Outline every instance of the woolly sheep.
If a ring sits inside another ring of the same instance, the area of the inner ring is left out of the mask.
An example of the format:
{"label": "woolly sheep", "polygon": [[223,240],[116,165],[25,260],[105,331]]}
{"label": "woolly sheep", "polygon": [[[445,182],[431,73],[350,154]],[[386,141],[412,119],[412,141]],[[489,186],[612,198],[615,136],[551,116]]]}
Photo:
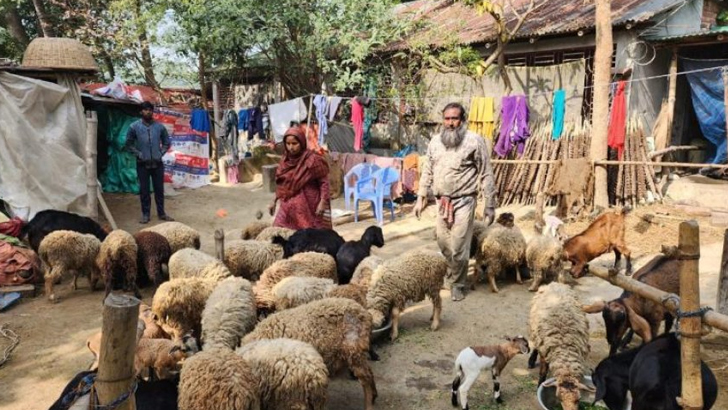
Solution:
{"label": "woolly sheep", "polygon": [[186,225],[179,222],[166,222],[141,230],[159,233],[168,240],[172,254],[176,253],[179,249],[187,248],[200,249],[200,235],[198,231]]}
{"label": "woolly sheep", "polygon": [[291,410],[322,410],[326,407],[328,380],[328,371],[323,359],[319,353],[309,344],[296,340],[284,338],[256,341],[240,347],[235,353],[240,356],[250,365],[255,377],[259,380],[259,397],[264,409]]}
{"label": "woolly sheep", "polygon": [[242,277],[249,280],[257,279],[268,267],[278,260],[282,259],[283,251],[281,247],[268,242],[253,240],[236,240],[225,243],[224,262],[234,276]]}
{"label": "woolly sheep", "polygon": [[487,225],[485,222],[474,220],[473,223],[473,232],[471,242],[470,254],[470,258],[476,257],[480,244],[485,236],[488,230],[491,225]]}
{"label": "woolly sheep", "polygon": [[258,241],[263,241],[271,243],[274,237],[279,236],[286,240],[290,238],[296,231],[288,228],[280,227],[275,227],[271,226],[264,229],[257,235],[254,239]]}
{"label": "woolly sheep", "polygon": [[380,257],[372,255],[367,257],[360,262],[355,271],[350,282],[352,284],[357,284],[368,288],[372,286],[373,275],[378,266],[379,266],[385,261]]}
{"label": "woolly sheep", "polygon": [[589,328],[586,315],[582,310],[575,291],[567,285],[554,282],[540,288],[532,300],[529,319],[529,334],[534,347],[529,362],[529,367],[535,367],[536,358],[540,355],[541,363],[539,375],[539,384],[543,383],[550,369],[555,377],[555,382],[546,387],[555,385],[557,396],[565,410],[578,410],[580,389],[590,390],[582,384],[581,379],[587,373],[586,358],[590,350],[589,341]]}
{"label": "woolly sheep", "polygon": [[180,374],[178,404],[180,410],[257,410],[261,409],[258,390],[260,382],[254,374],[254,369],[241,357],[230,351],[219,351],[207,352],[203,351],[185,360]]}
{"label": "woolly sheep", "polygon": [[339,298],[325,298],[298,307],[273,314],[258,324],[254,330],[243,338],[243,345],[263,339],[290,338],[311,344],[321,355],[332,377],[345,363],[361,383],[364,391],[366,410],[371,410],[377,394],[374,378],[366,357],[370,346],[370,337],[372,326],[371,317],[363,307],[351,300]]}
{"label": "woolly sheep", "polygon": [[127,292],[133,292],[136,297],[141,299],[141,295],[136,284],[137,270],[137,253],[138,249],[137,244],[133,236],[129,233],[125,231],[117,229],[108,234],[106,238],[102,243],[96,261],[105,284],[105,298],[112,290],[116,291],[119,290]]}
{"label": "woolly sheep", "polygon": [[253,329],[257,321],[256,309],[250,282],[242,278],[230,277],[219,282],[207,300],[202,315],[202,339],[203,349],[224,348],[234,350],[239,344],[242,337]]}
{"label": "woolly sheep", "polygon": [[277,311],[288,309],[299,306],[312,301],[322,299],[326,297],[340,297],[350,299],[355,301],[361,305],[366,307],[366,289],[362,286],[350,284],[346,285],[337,285],[330,279],[326,278],[304,277],[286,277],[273,287],[272,292],[275,306]]}
{"label": "woolly sheep", "polygon": [[240,239],[245,240],[255,240],[261,232],[267,228],[271,227],[271,222],[254,221],[243,227]]}
{"label": "woolly sheep", "polygon": [[217,281],[233,275],[223,262],[216,258],[203,252],[193,249],[185,248],[174,253],[170,259],[169,264],[169,273],[170,279],[186,278],[195,277]]}
{"label": "woolly sheep", "polygon": [[169,278],[165,271],[165,266],[168,272],[168,265],[171,254],[171,249],[166,238],[155,232],[139,232],[133,235],[138,247],[137,260],[137,283],[140,287],[146,285],[149,280],[155,285],[153,286],[158,286],[163,282]]}
{"label": "woolly sheep", "polygon": [[208,279],[194,278],[185,278],[183,279],[174,279],[164,283],[158,288],[153,297],[152,310],[155,320],[162,328],[166,332],[174,338],[179,339],[189,331],[196,339],[200,339],[201,329],[201,317],[207,300],[217,284],[217,282]]}
{"label": "woolly sheep", "polygon": [[46,235],[39,246],[39,255],[44,273],[46,295],[51,302],[56,302],[60,299],[55,295],[53,288],[55,282],[61,278],[64,272],[73,272],[72,290],[77,290],[77,279],[80,273],[84,273],[88,275],[91,290],[94,291],[100,276],[95,260],[100,250],[101,242],[92,234],[81,234],[73,231],[59,230]]}
{"label": "woolly sheep", "polygon": [[513,214],[507,213],[500,216],[498,222],[490,226],[485,232],[479,246],[479,251],[476,255],[476,273],[471,283],[471,288],[474,288],[478,278],[478,271],[485,266],[487,270],[487,277],[492,291],[496,293],[499,291],[495,281],[497,276],[509,268],[515,268],[517,275],[517,283],[522,284],[520,269],[525,262],[526,241],[520,230],[513,223]]}
{"label": "woolly sheep", "polygon": [[445,258],[437,252],[417,250],[387,261],[377,269],[387,272],[369,289],[367,296],[367,305],[372,316],[375,327],[380,327],[384,322],[385,317],[391,312],[392,322],[391,341],[395,340],[398,335],[398,324],[400,315],[408,301],[417,302],[424,300],[425,296],[429,297],[433,304],[432,322],[431,327],[433,331],[438,329],[442,305],[440,293],[447,270],[447,264]]}
{"label": "woolly sheep", "polygon": [[528,291],[536,291],[540,285],[544,280],[552,280],[558,277],[560,283],[564,283],[562,275],[562,256],[563,248],[560,242],[552,236],[544,235],[535,235],[528,243],[526,250],[526,261],[533,279]]}
{"label": "woolly sheep", "polygon": [[273,264],[264,271],[254,288],[254,292],[256,300],[256,304],[259,309],[275,309],[274,297],[271,293],[272,288],[284,278],[292,276],[302,276],[324,278],[328,278],[334,281],[337,279],[336,265],[333,257],[326,254],[314,252],[303,252],[305,253],[294,254],[291,258],[278,261]]}

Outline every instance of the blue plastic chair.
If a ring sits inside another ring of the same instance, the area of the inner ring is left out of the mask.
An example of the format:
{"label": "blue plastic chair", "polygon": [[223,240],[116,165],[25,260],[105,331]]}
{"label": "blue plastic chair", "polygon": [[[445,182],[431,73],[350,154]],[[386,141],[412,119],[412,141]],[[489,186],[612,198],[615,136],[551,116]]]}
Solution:
{"label": "blue plastic chair", "polygon": [[389,200],[389,207],[391,211],[391,220],[394,221],[394,204],[391,195],[391,191],[392,185],[399,181],[399,172],[393,168],[387,167],[374,172],[370,178],[362,179],[357,182],[357,198],[355,201],[355,222],[358,222],[358,202],[361,200],[372,202],[375,216],[379,225],[383,225],[383,205],[385,200]]}
{"label": "blue plastic chair", "polygon": [[[354,195],[354,203],[358,200],[357,183],[362,180],[369,178],[374,172],[380,169],[380,167],[374,164],[368,163],[362,163],[353,167],[344,177],[344,184],[345,206],[347,210],[351,210],[350,203],[350,199],[351,195]],[[352,183],[352,176],[356,176],[356,180]]]}

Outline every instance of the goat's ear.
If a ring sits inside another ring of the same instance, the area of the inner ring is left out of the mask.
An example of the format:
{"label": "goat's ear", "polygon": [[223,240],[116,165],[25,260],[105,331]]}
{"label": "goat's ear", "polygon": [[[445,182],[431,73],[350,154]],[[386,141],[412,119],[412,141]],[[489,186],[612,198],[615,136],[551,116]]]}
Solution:
{"label": "goat's ear", "polygon": [[606,302],[603,300],[599,300],[597,301],[596,301],[590,305],[582,305],[582,308],[581,306],[582,311],[589,314],[598,313],[602,311],[606,305]]}
{"label": "goat's ear", "polygon": [[636,334],[642,338],[645,343],[650,342],[652,337],[650,326],[646,319],[636,313],[633,309],[626,305],[625,305],[627,309],[628,319],[632,328]]}

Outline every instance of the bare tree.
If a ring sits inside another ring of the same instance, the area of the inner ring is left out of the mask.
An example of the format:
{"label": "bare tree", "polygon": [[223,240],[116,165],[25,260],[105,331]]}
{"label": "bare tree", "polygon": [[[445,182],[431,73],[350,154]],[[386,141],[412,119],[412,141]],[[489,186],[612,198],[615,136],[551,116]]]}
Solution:
{"label": "bare tree", "polygon": [[[609,112],[609,84],[611,76],[611,69],[613,48],[610,0],[595,0],[596,6],[596,46],[594,62],[594,93],[592,121],[592,127],[593,131],[590,149],[590,157],[592,161],[604,160],[607,156],[607,151]],[[595,166],[594,206],[605,208],[609,206],[607,179],[607,170],[605,166]]]}

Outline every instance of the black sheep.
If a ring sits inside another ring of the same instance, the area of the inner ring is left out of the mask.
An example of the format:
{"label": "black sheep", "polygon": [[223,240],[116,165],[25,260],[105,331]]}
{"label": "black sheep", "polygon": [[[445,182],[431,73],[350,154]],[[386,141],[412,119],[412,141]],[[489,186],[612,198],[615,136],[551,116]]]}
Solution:
{"label": "black sheep", "polygon": [[41,242],[49,234],[58,230],[66,230],[78,232],[84,234],[92,234],[102,241],[106,238],[107,232],[96,222],[93,219],[72,213],[55,210],[45,210],[36,214],[21,230],[20,237],[22,239],[27,236],[27,241],[33,250],[37,253]]}
{"label": "black sheep", "polygon": [[363,234],[360,240],[356,241],[348,241],[341,246],[335,257],[337,266],[338,283],[341,285],[349,283],[357,267],[362,260],[370,255],[371,246],[376,246],[381,248],[384,244],[383,232],[381,228],[377,226],[370,226]]}
{"label": "black sheep", "polygon": [[309,228],[296,231],[288,240],[280,236],[275,236],[271,242],[282,246],[284,251],[283,257],[287,258],[297,253],[312,252],[326,253],[335,258],[339,249],[345,242],[343,238],[334,230]]}

